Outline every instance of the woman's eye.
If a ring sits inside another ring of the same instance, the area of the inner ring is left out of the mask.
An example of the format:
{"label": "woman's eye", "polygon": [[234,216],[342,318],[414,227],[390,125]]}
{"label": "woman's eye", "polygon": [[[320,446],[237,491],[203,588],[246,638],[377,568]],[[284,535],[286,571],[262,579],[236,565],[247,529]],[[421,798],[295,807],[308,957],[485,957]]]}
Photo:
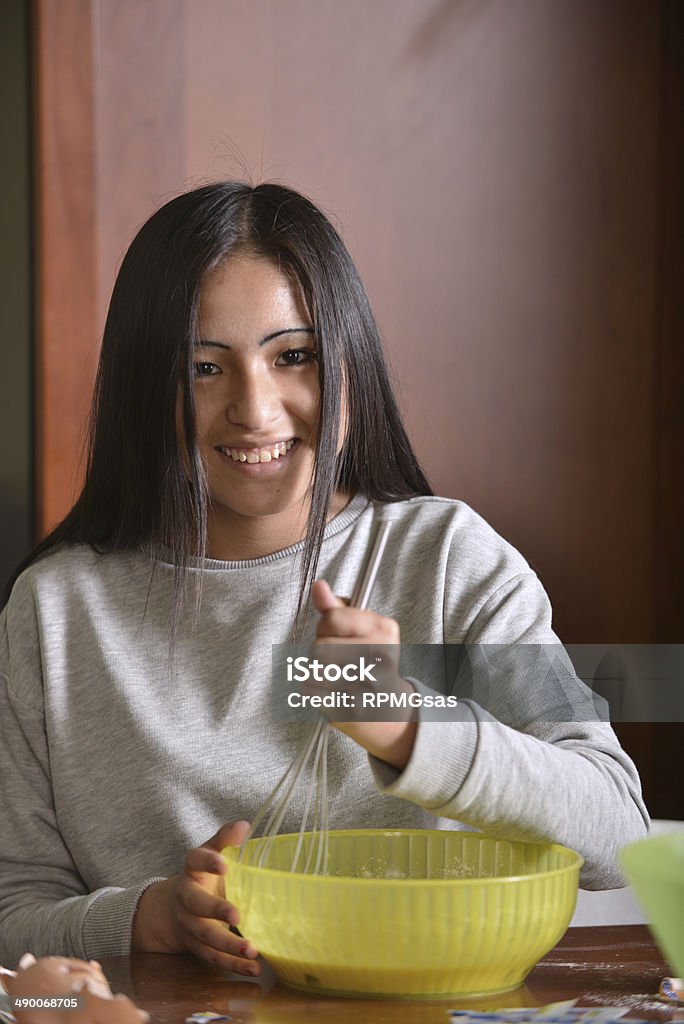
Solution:
{"label": "woman's eye", "polygon": [[221,372],[219,367],[213,363],[205,361],[199,361],[194,363],[194,372],[196,377],[200,377],[214,375]]}
{"label": "woman's eye", "polygon": [[316,352],[312,349],[288,349],[279,355],[275,365],[296,366],[311,362],[316,359]]}

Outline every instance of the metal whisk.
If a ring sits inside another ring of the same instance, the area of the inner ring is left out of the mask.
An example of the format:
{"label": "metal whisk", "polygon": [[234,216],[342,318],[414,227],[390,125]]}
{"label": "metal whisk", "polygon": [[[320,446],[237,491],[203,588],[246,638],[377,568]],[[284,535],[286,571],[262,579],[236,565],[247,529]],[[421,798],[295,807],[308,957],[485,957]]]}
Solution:
{"label": "metal whisk", "polygon": [[[263,831],[258,842],[250,846],[249,862],[261,868],[266,864],[273,844],[307,767],[311,765],[310,781],[306,793],[300,828],[290,866],[291,872],[297,870],[304,847],[307,830],[311,833],[311,841],[301,869],[303,873],[320,874],[327,863],[328,849],[328,809],[327,778],[329,729],[327,721],[322,715],[306,733],[299,752],[276,786],[258,810],[253,820],[250,836],[254,836],[263,825]],[[394,510],[392,505],[376,506],[373,536],[350,602],[351,606],[363,610],[367,607],[389,534]],[[245,859],[247,838],[241,846],[240,859]]]}

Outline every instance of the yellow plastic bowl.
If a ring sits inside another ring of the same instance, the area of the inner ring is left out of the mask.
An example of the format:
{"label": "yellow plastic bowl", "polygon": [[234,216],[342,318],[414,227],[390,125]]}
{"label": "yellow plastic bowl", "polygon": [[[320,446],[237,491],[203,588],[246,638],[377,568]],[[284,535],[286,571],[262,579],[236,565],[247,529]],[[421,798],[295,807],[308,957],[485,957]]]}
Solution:
{"label": "yellow plastic bowl", "polygon": [[226,898],[240,908],[240,932],[252,941],[283,982],[297,989],[344,996],[430,998],[491,994],[517,988],[537,962],[564,934],[574,911],[582,856],[560,845],[517,842],[469,832],[357,830],[330,832],[327,875],[313,875],[289,871],[298,835],[276,836],[263,868],[247,863],[261,840],[249,840],[242,863],[237,848],[227,848]]}

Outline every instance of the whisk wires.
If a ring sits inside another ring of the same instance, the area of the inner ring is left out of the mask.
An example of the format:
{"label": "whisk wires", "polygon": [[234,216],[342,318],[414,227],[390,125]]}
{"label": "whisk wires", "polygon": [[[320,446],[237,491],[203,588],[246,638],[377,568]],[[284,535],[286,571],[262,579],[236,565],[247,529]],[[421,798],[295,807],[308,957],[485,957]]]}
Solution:
{"label": "whisk wires", "polygon": [[[302,776],[306,773],[307,765],[311,764],[310,779],[305,794],[300,829],[289,866],[289,871],[296,872],[302,860],[301,873],[320,874],[326,870],[328,858],[329,811],[328,788],[328,754],[329,728],[327,720],[322,716],[312,724],[303,739],[300,749],[293,761],[255,815],[250,835],[255,836],[260,828],[263,834],[254,842],[244,839],[240,850],[240,860],[244,859],[248,841],[250,864],[260,867],[268,865],[273,845],[298,790]],[[377,506],[372,540],[350,601],[350,606],[363,610],[367,607],[391,528],[393,505]]]}

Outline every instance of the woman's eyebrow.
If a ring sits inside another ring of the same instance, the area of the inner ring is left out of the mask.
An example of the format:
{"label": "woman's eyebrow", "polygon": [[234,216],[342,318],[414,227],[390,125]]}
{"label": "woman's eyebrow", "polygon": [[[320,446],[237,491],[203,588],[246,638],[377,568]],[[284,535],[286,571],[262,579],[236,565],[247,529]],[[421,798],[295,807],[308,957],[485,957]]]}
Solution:
{"label": "woman's eyebrow", "polygon": [[[288,328],[273,332],[260,340],[258,344],[261,346],[274,339],[282,335],[296,333],[305,333],[314,334],[314,327],[296,327],[294,328]],[[202,339],[196,343],[196,347],[216,347],[229,350],[232,346],[222,342]]]}
{"label": "woman's eyebrow", "polygon": [[258,345],[262,345],[275,338],[282,335],[292,333],[309,333],[313,335],[314,331],[313,327],[297,327],[293,328],[289,328],[277,331],[270,334],[263,338]]}

